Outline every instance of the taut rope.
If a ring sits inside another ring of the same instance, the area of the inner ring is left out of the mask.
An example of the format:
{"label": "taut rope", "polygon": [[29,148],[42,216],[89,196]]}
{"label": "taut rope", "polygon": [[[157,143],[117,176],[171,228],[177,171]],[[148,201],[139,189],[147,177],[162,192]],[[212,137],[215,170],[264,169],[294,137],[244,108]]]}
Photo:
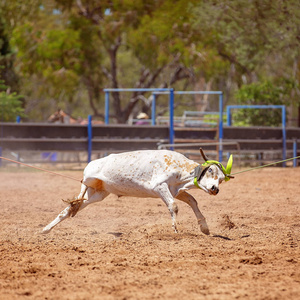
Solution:
{"label": "taut rope", "polygon": [[32,168],[49,173],[55,175],[56,175],[70,179],[81,182],[82,181],[77,178],[67,175],[66,175],[51,171],[48,170],[43,168],[37,167],[27,164],[17,161],[0,156],[0,159],[2,159],[12,162],[22,165]]}

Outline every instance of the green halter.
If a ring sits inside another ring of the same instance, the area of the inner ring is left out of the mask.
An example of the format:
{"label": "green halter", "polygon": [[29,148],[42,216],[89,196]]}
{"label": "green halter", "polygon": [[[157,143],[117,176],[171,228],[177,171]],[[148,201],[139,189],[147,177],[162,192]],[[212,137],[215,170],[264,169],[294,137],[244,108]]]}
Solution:
{"label": "green halter", "polygon": [[197,181],[197,177],[195,177],[194,180],[194,184],[197,188],[202,189],[199,185]]}
{"label": "green halter", "polygon": [[232,167],[233,161],[233,157],[231,154],[230,156],[227,163],[226,168],[219,162],[215,160],[208,160],[203,163],[202,166],[206,167],[210,165],[214,164],[218,165],[221,169],[225,176],[225,181],[229,181],[231,177],[230,175]]}
{"label": "green halter", "polygon": [[[226,168],[218,161],[214,160],[208,160],[200,166],[206,167],[210,167],[209,166],[214,164],[219,166],[225,176],[225,181],[229,181],[229,180],[234,177],[230,175],[232,167],[233,162],[233,158],[231,154],[230,156],[227,163]],[[197,174],[194,175],[196,175],[194,178],[194,185],[200,189],[202,189],[201,188],[198,183],[198,181],[200,178],[199,173],[200,175],[199,170],[197,170]],[[196,167],[195,172],[197,168],[198,167]]]}

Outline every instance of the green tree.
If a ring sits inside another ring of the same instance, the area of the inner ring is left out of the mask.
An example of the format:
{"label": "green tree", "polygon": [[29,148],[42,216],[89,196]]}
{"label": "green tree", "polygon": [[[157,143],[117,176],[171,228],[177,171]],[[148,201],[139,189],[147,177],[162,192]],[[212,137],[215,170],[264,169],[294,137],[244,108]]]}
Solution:
{"label": "green tree", "polygon": [[[184,29],[187,34],[189,30],[187,19],[188,11],[184,1],[177,1],[175,6],[172,0],[160,1],[122,1],[118,0],[110,1],[62,1],[57,0],[63,11],[68,11],[72,15],[71,20],[75,20],[80,24],[84,24],[88,21],[90,26],[94,28],[98,38],[99,44],[98,51],[102,51],[103,57],[101,69],[105,78],[102,82],[108,87],[118,88],[126,85],[137,88],[147,88],[156,86],[167,87],[181,80],[189,77],[191,73],[183,62],[183,55],[188,41],[181,42],[179,32]],[[149,107],[150,101],[143,96],[146,93],[135,92],[126,99],[124,95],[117,92],[112,94],[114,117],[120,122],[126,122],[142,98],[144,106]],[[128,64],[134,71],[124,68]],[[177,25],[173,25],[177,19]],[[73,26],[74,22],[69,25]]]}
{"label": "green tree", "polygon": [[[78,75],[80,67],[80,48],[79,33],[64,26],[67,21],[64,15],[53,13],[53,9],[48,9],[42,6],[37,12],[33,19],[29,19],[14,28],[12,34],[12,43],[17,52],[18,62],[18,66],[23,76],[22,80],[23,90],[27,96],[27,103],[26,107],[31,117],[38,119],[46,119],[49,114],[62,104],[72,102],[78,87],[79,81]],[[48,105],[44,105],[47,100]]]}
{"label": "green tree", "polygon": [[1,71],[1,78],[4,80],[5,84],[9,86],[12,91],[19,92],[20,88],[20,79],[18,75],[22,75],[17,73],[15,66],[16,64],[15,60],[16,58],[16,54],[11,44],[12,33],[15,27],[22,23],[26,20],[34,17],[38,8],[42,1],[36,0],[30,0],[26,1],[16,0],[8,1],[4,0],[0,0],[0,65],[2,66]]}
{"label": "green tree", "polygon": [[[294,87],[294,84],[288,81],[281,79],[276,82],[275,84],[268,80],[244,85],[236,92],[235,97],[238,104],[247,105],[288,105],[290,101],[290,97],[289,96]],[[233,115],[234,123],[235,125],[246,126],[280,126],[281,122],[281,110],[277,109],[241,109]]]}
{"label": "green tree", "polygon": [[[103,117],[103,87],[133,87],[137,88],[160,87],[171,87],[182,90],[188,89],[199,90],[222,90],[225,94],[225,102],[235,103],[234,92],[246,84],[270,81],[274,85],[281,77],[291,82],[299,82],[299,31],[300,25],[299,4],[296,0],[286,1],[209,0],[205,1],[161,0],[157,1],[131,0],[105,0],[100,2],[95,0],[22,0],[0,1],[0,6],[2,10],[9,42],[17,58],[14,64],[19,75],[22,92],[26,97],[26,110],[33,119],[44,119],[58,106],[77,116],[91,113],[95,116]],[[125,122],[140,110],[147,112],[151,104],[151,94],[137,92],[132,94],[126,93],[112,93],[111,116],[118,122]],[[202,110],[208,108],[209,103],[207,98],[198,99],[194,97],[176,97],[176,111],[180,112],[182,108],[181,104]],[[298,105],[298,85],[294,84],[290,94],[292,106]],[[167,112],[168,100],[161,96],[159,109],[161,113]]]}
{"label": "green tree", "polygon": [[15,57],[14,54],[11,49],[9,37],[7,31],[7,27],[3,18],[2,19],[1,11],[0,9],[0,64],[1,68],[0,71],[1,71],[0,75],[4,82],[10,86],[12,90],[16,91],[19,89],[18,84],[18,78],[14,70],[14,66],[13,65]]}
{"label": "green tree", "polygon": [[1,1],[0,6],[0,79],[0,121],[15,121],[17,116],[24,116],[23,101],[23,97],[16,94],[19,88],[19,81],[14,69],[14,64],[15,56],[11,48],[10,41],[9,27],[5,18],[6,17],[3,3]]}
{"label": "green tree", "polygon": [[7,87],[3,82],[3,80],[0,80],[0,121],[3,122],[11,122],[15,121],[17,116],[23,117],[25,116],[24,112],[24,108],[22,106],[22,96],[16,94],[15,92],[11,93]]}
{"label": "green tree", "polygon": [[[271,80],[273,86],[279,78],[284,78],[288,81],[298,83],[293,85],[293,92],[286,95],[290,97],[291,113],[293,115],[296,110],[292,108],[299,105],[299,93],[300,39],[300,2],[295,0],[287,1],[274,1],[264,0],[258,1],[236,0],[224,0],[220,1],[208,0],[199,3],[191,7],[194,18],[193,24],[200,27],[212,37],[211,41],[219,56],[228,61],[232,66],[229,75],[230,81],[235,84],[229,88],[232,90],[237,89],[246,84]],[[235,102],[232,92],[231,93],[233,102]]]}
{"label": "green tree", "polygon": [[[300,31],[299,26],[300,6],[299,1],[294,0],[288,1],[274,1],[264,0],[258,1],[236,0],[225,0],[219,1],[209,0],[198,4],[192,8],[195,20],[195,26],[201,26],[201,29],[209,33],[213,37],[212,41],[218,51],[219,55],[225,58],[236,65],[241,74],[248,76],[243,80],[249,82],[256,81],[258,77],[257,73],[265,67],[265,63],[269,63],[269,59],[277,61],[276,66],[284,62],[288,61],[286,55],[282,56],[282,50],[286,54],[292,55],[292,59],[299,56]],[[268,70],[274,71],[274,66]],[[240,80],[240,85],[244,83]]]}
{"label": "green tree", "polygon": [[[211,46],[210,36],[196,26],[192,26],[191,17],[190,6],[194,6],[200,1],[176,1],[176,6],[173,1],[162,1],[161,6],[150,14],[146,14],[141,20],[140,26],[131,30],[128,40],[132,46],[135,55],[143,66],[149,70],[153,70],[156,67],[162,68],[156,80],[161,82],[161,87],[173,87],[185,90],[188,89],[205,91],[212,88],[212,84],[222,69],[228,69],[228,63],[217,54],[215,50]],[[208,103],[203,103],[202,96],[195,96],[191,99],[185,96],[181,101],[185,99],[190,103],[184,102],[195,107],[195,103],[199,110],[204,110]],[[176,104],[180,104],[177,97]]]}

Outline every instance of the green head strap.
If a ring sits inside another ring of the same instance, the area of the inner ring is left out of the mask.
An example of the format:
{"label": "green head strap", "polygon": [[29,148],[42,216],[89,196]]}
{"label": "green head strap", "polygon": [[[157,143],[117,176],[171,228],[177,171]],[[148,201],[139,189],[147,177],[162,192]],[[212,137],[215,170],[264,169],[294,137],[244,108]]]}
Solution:
{"label": "green head strap", "polygon": [[205,163],[202,164],[202,166],[206,167],[210,165],[214,164],[218,165],[221,169],[225,176],[225,181],[229,181],[231,179],[229,178],[234,178],[234,177],[230,175],[232,167],[233,161],[233,157],[231,154],[230,156],[227,163],[226,168],[218,161],[214,160],[206,160]]}
{"label": "green head strap", "polygon": [[198,183],[197,181],[197,177],[195,177],[194,180],[194,184],[197,188],[201,189],[201,188]]}
{"label": "green head strap", "polygon": [[199,179],[200,180],[204,170],[201,167],[201,166],[206,168],[214,164],[218,166],[222,171],[225,176],[225,181],[229,181],[231,177],[232,178],[235,178],[231,175],[230,175],[232,167],[233,162],[233,158],[231,154],[230,156],[227,163],[226,168],[218,161],[214,160],[209,160],[204,153],[203,149],[201,148],[200,147],[200,152],[205,162],[202,165],[198,165],[194,170],[194,185],[199,188],[201,189],[201,188],[198,183]]}

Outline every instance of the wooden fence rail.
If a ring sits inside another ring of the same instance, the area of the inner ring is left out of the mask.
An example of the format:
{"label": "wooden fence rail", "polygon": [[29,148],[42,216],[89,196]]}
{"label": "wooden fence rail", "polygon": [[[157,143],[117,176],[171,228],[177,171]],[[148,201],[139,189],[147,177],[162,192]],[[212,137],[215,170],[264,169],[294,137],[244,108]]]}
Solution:
{"label": "wooden fence rail", "polygon": [[[24,123],[0,123],[0,146],[1,150],[18,151],[26,150],[49,151],[88,151],[88,144],[89,140],[88,129],[87,125],[71,124]],[[110,152],[127,151],[143,149],[157,149],[159,144],[169,143],[169,130],[168,126],[156,125],[157,126],[140,125],[93,125],[91,138],[92,150],[96,152],[106,151]],[[278,152],[282,151],[282,128],[258,127],[224,127],[224,137],[223,142],[238,142],[240,146],[240,152],[250,152],[257,153],[267,151],[271,151]],[[217,130],[206,128],[175,128],[175,143],[199,143],[216,142],[218,138]],[[300,128],[286,128],[287,148],[288,151],[292,151],[295,139],[300,141]],[[234,146],[228,146],[225,151],[236,150]],[[207,149],[215,149],[214,145]]]}

